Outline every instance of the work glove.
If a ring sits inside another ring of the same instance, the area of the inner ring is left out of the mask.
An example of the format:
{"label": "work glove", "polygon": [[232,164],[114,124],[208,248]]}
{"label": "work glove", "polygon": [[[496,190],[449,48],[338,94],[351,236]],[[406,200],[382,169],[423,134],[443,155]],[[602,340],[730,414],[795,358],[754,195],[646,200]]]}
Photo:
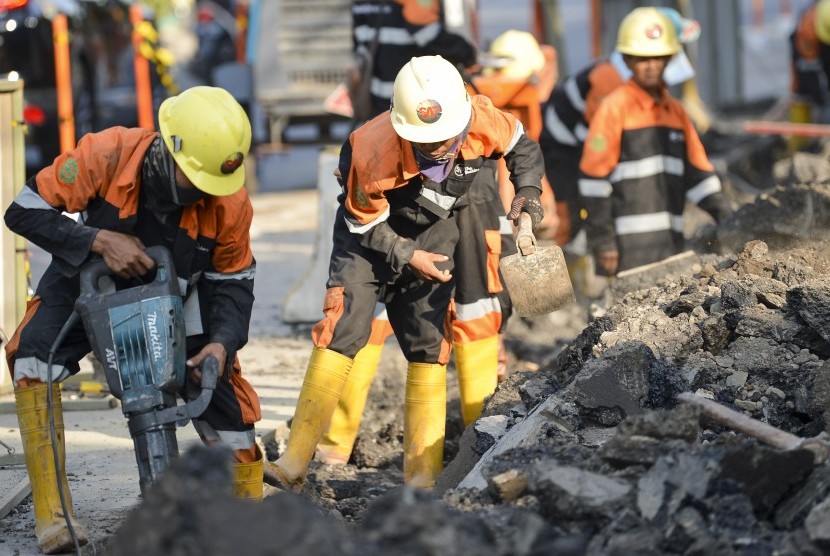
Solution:
{"label": "work glove", "polygon": [[540,199],[540,189],[532,186],[526,186],[518,189],[512,202],[510,211],[507,217],[517,223],[521,212],[526,212],[531,216],[533,232],[537,229],[541,223],[544,217],[544,211]]}

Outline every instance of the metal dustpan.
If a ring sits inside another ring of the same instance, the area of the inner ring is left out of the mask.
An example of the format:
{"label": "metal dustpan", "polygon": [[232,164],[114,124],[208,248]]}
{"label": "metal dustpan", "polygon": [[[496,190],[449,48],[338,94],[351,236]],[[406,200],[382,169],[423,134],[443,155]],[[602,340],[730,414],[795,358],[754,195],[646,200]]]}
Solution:
{"label": "metal dustpan", "polygon": [[539,316],[555,311],[575,301],[573,289],[567,269],[564,256],[560,247],[556,246],[542,248],[538,247],[532,231],[532,222],[529,214],[521,212],[516,240],[518,253],[502,258],[499,265],[516,314],[523,317]]}

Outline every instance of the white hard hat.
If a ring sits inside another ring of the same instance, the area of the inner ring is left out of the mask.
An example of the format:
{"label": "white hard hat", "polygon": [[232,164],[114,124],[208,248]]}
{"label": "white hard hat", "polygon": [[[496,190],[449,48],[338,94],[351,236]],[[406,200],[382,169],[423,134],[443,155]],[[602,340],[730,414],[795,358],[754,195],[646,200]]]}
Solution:
{"label": "white hard hat", "polygon": [[466,127],[471,117],[471,101],[460,73],[452,64],[440,56],[413,57],[399,72],[394,83],[391,113],[392,125],[399,136],[409,141],[419,143],[430,143],[442,141],[458,136]]}

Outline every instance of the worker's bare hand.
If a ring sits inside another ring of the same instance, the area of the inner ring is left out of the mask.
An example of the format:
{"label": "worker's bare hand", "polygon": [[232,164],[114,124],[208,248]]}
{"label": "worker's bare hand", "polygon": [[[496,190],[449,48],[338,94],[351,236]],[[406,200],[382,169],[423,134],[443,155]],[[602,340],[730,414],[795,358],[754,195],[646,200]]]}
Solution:
{"label": "worker's bare hand", "polygon": [[415,274],[424,281],[447,282],[453,277],[449,270],[442,270],[437,267],[435,263],[441,263],[449,260],[448,256],[416,249],[411,259],[408,264]]}
{"label": "worker's bare hand", "polygon": [[204,346],[200,352],[186,361],[186,365],[190,370],[190,379],[195,383],[200,384],[202,375],[200,368],[201,364],[208,356],[212,356],[216,358],[218,363],[218,377],[222,376],[224,372],[227,356],[227,352],[225,348],[221,343],[213,342]]}
{"label": "worker's bare hand", "polygon": [[607,276],[615,276],[619,266],[619,252],[615,250],[613,251],[605,251],[597,254],[597,267],[601,274]]}
{"label": "worker's bare hand", "polygon": [[96,235],[91,248],[92,252],[100,254],[110,270],[117,275],[123,278],[130,278],[143,276],[155,267],[155,261],[144,252],[145,246],[137,237],[113,231],[101,229]]}

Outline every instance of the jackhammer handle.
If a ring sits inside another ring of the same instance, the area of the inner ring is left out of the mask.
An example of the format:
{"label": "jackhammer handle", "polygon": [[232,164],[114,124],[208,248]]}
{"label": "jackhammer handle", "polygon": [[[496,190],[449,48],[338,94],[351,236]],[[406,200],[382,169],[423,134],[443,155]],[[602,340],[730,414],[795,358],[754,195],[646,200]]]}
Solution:
{"label": "jackhammer handle", "polygon": [[[98,287],[98,282],[101,277],[108,276],[113,276],[113,272],[102,258],[97,258],[84,265],[80,274],[80,282],[81,292],[88,292],[101,293]],[[145,251],[149,257],[153,259],[156,264],[157,268],[161,268],[170,269],[169,272],[174,272],[172,257],[168,249],[162,246],[152,246],[146,248]]]}
{"label": "jackhammer handle", "polygon": [[760,421],[747,416],[737,411],[732,410],[717,402],[689,392],[684,392],[677,396],[678,400],[694,405],[702,409],[704,415],[709,418],[776,448],[788,450],[800,448],[804,439]]}
{"label": "jackhammer handle", "polygon": [[203,361],[200,367],[201,375],[201,386],[202,390],[214,390],[218,381],[219,369],[218,360],[213,356],[208,356]]}

